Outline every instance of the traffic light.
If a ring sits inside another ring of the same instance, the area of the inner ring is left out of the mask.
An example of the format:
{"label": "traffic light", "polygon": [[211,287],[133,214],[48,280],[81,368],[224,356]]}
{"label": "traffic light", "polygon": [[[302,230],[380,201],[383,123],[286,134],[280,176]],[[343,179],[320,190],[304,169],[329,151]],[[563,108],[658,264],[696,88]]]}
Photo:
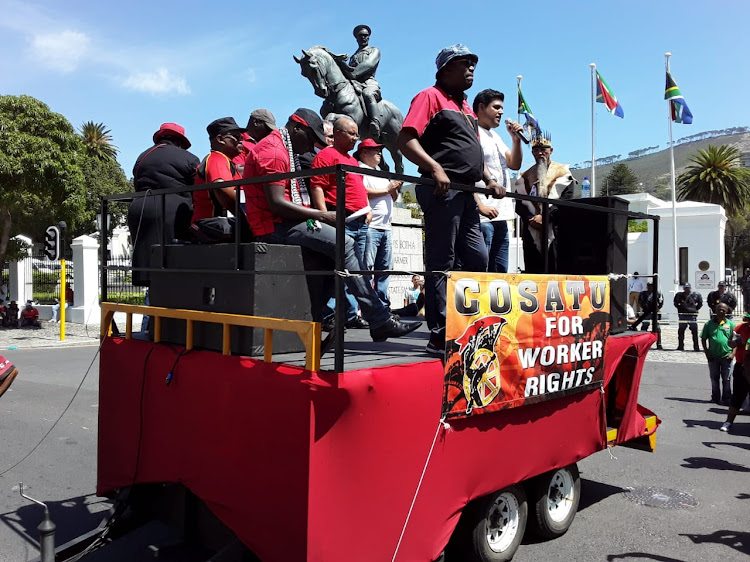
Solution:
{"label": "traffic light", "polygon": [[44,249],[44,253],[49,260],[54,261],[58,260],[60,256],[61,238],[59,229],[55,226],[50,226],[45,230]]}

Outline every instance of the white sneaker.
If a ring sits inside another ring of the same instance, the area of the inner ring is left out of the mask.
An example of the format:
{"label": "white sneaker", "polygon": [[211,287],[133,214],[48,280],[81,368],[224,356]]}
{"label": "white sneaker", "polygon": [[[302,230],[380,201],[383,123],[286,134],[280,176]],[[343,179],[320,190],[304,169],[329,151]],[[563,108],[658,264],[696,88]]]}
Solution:
{"label": "white sneaker", "polygon": [[725,432],[729,432],[730,429],[732,425],[730,422],[724,422],[721,427],[720,430],[720,431]]}

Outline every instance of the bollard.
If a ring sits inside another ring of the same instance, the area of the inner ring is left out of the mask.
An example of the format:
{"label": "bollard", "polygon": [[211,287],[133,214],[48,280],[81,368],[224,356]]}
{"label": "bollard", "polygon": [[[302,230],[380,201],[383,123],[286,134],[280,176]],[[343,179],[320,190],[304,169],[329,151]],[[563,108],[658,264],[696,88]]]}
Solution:
{"label": "bollard", "polygon": [[19,483],[20,495],[24,498],[43,507],[44,509],[44,517],[38,528],[40,535],[40,542],[41,562],[55,562],[55,542],[54,538],[56,526],[51,520],[49,514],[49,510],[46,504],[23,493],[23,483]]}

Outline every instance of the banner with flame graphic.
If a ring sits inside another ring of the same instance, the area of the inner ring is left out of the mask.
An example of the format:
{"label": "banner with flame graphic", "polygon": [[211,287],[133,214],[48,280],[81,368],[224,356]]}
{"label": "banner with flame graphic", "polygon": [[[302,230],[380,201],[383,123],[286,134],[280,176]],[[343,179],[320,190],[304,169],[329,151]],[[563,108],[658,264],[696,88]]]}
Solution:
{"label": "banner with flame graphic", "polygon": [[443,415],[450,418],[470,416],[552,399],[599,386],[603,377],[603,351],[610,324],[609,280],[604,276],[542,275],[451,272],[447,282],[445,380],[444,384]]}

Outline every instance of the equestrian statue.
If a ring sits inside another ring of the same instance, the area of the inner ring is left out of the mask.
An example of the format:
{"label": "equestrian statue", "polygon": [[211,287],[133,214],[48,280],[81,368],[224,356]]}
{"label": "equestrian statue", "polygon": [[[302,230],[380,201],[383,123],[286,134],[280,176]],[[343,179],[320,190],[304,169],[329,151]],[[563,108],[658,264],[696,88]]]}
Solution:
{"label": "equestrian statue", "polygon": [[[302,50],[303,58],[293,57],[301,67],[301,74],[311,82],[316,95],[324,99],[320,113],[326,119],[332,121],[341,116],[348,116],[356,122],[363,138],[371,138],[383,144],[390,153],[397,173],[403,173],[402,157],[396,145],[396,139],[403,122],[403,116],[397,107],[389,101],[382,99],[379,86],[374,77],[380,60],[380,49],[369,46],[370,28],[365,25],[358,25],[353,32],[359,46],[356,52],[350,58],[343,54],[335,54],[322,46],[315,46],[307,50]],[[388,170],[384,160],[382,167]]]}

